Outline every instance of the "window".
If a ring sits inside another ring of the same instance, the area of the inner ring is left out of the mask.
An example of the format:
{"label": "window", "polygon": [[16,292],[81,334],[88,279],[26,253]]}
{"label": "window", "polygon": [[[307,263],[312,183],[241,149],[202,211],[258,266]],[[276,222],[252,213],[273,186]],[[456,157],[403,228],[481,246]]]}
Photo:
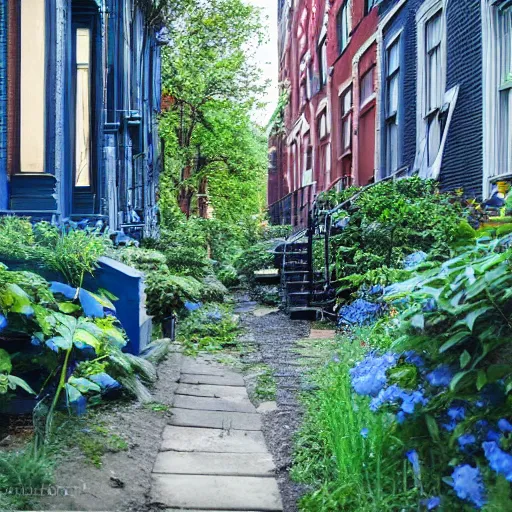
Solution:
{"label": "window", "polygon": [[341,125],[341,155],[351,149],[352,135],[352,89],[350,86],[340,97]]}
{"label": "window", "polygon": [[374,93],[374,69],[373,67],[362,77],[360,85],[360,105],[362,106],[366,104],[372,97]]}
{"label": "window", "polygon": [[9,2],[9,43],[8,88],[9,103],[8,107],[9,139],[8,160],[10,173],[42,173],[45,169],[45,144],[46,122],[45,115],[46,95],[45,78],[46,56],[46,0],[20,0]]}
{"label": "window", "polygon": [[318,131],[319,139],[321,140],[325,138],[328,134],[327,118],[327,114],[325,108],[322,113],[320,115],[318,119]]}
{"label": "window", "polygon": [[320,85],[322,89],[327,83],[328,75],[327,52],[327,37],[325,36],[321,41],[318,48],[319,67],[320,75]]}
{"label": "window", "polygon": [[484,171],[486,175],[484,182],[484,196],[488,197],[490,189],[490,181],[501,176],[508,176],[512,174],[512,6],[505,0],[487,0],[487,5],[483,5],[483,23],[484,109]]}
{"label": "window", "polygon": [[91,72],[91,32],[89,28],[77,28],[75,37],[76,71],[76,118],[75,141],[75,186],[80,187],[87,187],[91,186],[90,164],[91,120],[91,93],[90,88]]}
{"label": "window", "polygon": [[399,94],[400,64],[400,40],[398,39],[392,43],[386,52],[386,61],[385,118],[386,128],[385,132],[386,144],[386,168],[389,175],[398,170],[399,165],[398,148],[398,116]]}
{"label": "window", "polygon": [[348,44],[349,40],[349,1],[347,0],[340,8],[337,15],[337,27],[338,47],[340,55],[344,51]]}
{"label": "window", "polygon": [[508,174],[512,173],[512,8],[507,11],[497,11],[498,45],[501,51],[501,63],[499,60],[498,79],[498,114],[499,124],[498,137],[499,139],[498,146],[500,150],[498,158],[497,170],[498,174]]}
{"label": "window", "polygon": [[445,139],[444,134],[450,108],[444,108],[446,92],[446,24],[445,20],[446,14],[443,8],[446,0],[426,0],[420,8],[416,16],[418,48],[417,100],[417,152],[415,166],[417,165],[421,176],[426,177],[437,178],[441,169],[442,153],[441,149],[444,148]]}
{"label": "window", "polygon": [[441,139],[441,124],[439,116],[439,111],[442,105],[442,100],[444,93],[444,87],[442,73],[442,58],[441,54],[442,30],[442,21],[441,12],[439,12],[426,23],[425,63],[426,77],[426,106],[425,119],[427,126],[427,153],[428,165],[432,166],[437,156],[439,150]]}

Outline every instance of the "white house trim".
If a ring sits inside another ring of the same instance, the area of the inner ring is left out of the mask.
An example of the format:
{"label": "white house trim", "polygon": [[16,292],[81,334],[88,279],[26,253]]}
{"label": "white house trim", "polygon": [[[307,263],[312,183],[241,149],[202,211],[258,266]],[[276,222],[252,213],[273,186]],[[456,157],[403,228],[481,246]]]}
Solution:
{"label": "white house trim", "polygon": [[[441,90],[446,91],[447,44],[446,23],[446,0],[427,0],[419,9],[416,16],[417,32],[417,120],[416,145],[417,161],[421,163],[420,171],[420,175],[437,179],[440,173],[442,158],[441,144],[436,158],[433,164],[429,168],[427,164],[429,158],[425,158],[424,152],[428,150],[426,143],[428,126],[425,119],[427,115],[427,71],[425,68],[426,42],[426,26],[429,20],[440,12],[441,16]],[[448,122],[447,124],[442,139],[448,131]]]}

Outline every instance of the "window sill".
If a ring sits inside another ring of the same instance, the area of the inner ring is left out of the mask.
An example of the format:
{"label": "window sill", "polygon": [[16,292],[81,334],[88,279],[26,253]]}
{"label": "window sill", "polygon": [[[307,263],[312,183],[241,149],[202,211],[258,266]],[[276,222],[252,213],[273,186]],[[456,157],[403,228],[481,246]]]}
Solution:
{"label": "window sill", "polygon": [[35,178],[33,177],[42,178],[54,178],[56,177],[52,174],[43,172],[32,172],[34,173],[26,172],[23,172],[19,173],[15,173],[11,175],[11,177],[18,178],[22,177],[23,178],[29,178],[27,177]]}
{"label": "window sill", "polygon": [[359,115],[361,116],[365,114],[370,110],[375,107],[376,103],[376,98],[374,94],[372,97],[371,97],[362,104],[359,109]]}
{"label": "window sill", "polygon": [[352,156],[352,150],[351,148],[345,151],[338,157],[338,161],[342,161],[342,160]]}

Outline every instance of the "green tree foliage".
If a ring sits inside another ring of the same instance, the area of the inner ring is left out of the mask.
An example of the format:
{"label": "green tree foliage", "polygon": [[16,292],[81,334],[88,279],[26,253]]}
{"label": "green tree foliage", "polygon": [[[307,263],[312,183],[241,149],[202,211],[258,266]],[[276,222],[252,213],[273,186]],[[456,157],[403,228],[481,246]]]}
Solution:
{"label": "green tree foliage", "polygon": [[263,35],[259,11],[239,0],[215,0],[208,2],[192,0],[185,8],[182,16],[170,26],[172,42],[163,52],[162,76],[164,93],[170,100],[170,106],[161,118],[161,133],[165,143],[165,170],[161,186],[161,217],[163,227],[172,227],[176,220],[176,205],[178,200],[188,217],[192,214],[207,215],[207,202],[214,210],[216,219],[235,225],[242,220],[246,222],[261,211],[264,204],[266,167],[266,141],[262,130],[253,124],[249,115],[255,107],[263,85],[259,77],[259,71],[251,59],[251,50],[262,41]]}

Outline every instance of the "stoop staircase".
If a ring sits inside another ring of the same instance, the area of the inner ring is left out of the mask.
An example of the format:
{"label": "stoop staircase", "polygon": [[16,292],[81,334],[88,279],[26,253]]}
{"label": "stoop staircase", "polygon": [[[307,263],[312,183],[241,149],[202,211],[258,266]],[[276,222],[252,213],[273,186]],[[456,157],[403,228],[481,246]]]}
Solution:
{"label": "stoop staircase", "polygon": [[313,245],[314,239],[324,241],[325,237],[320,233],[316,233],[310,228],[300,231],[288,239],[279,247],[277,252],[280,256],[281,284],[281,293],[284,307],[286,311],[292,318],[303,319],[315,319],[323,314],[324,310],[329,307],[329,294],[324,272],[314,270],[313,253]]}

